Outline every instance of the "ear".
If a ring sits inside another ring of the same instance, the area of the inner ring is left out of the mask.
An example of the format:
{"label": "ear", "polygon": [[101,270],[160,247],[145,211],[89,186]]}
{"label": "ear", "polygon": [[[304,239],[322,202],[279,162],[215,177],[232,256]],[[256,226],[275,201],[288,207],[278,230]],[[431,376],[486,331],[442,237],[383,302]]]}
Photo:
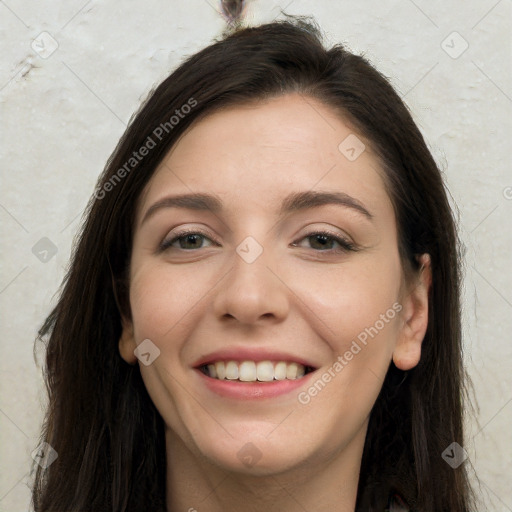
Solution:
{"label": "ear", "polygon": [[409,370],[415,367],[419,363],[421,355],[421,347],[428,325],[428,316],[429,312],[428,305],[429,292],[432,281],[431,259],[429,254],[423,254],[419,259],[421,266],[419,273],[419,281],[412,285],[412,290],[409,291],[403,301],[402,322],[397,343],[393,353],[393,362],[400,370]]}
{"label": "ear", "polygon": [[122,358],[129,364],[133,365],[137,363],[137,358],[134,353],[137,346],[135,340],[134,336],[133,323],[129,320],[122,316],[122,332],[119,341],[119,351]]}

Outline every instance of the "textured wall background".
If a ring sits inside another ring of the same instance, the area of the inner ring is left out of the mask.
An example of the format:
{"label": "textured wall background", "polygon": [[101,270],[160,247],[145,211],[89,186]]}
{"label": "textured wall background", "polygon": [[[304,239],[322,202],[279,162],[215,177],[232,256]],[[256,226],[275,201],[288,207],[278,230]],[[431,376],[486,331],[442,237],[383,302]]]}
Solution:
{"label": "textured wall background", "polygon": [[[0,209],[2,248],[0,286],[1,328],[0,467],[0,510],[7,512],[30,511],[31,452],[36,448],[45,397],[40,364],[34,360],[33,343],[38,328],[48,314],[65,271],[82,212],[107,159],[135,110],[154,84],[160,81],[183,59],[218,37],[226,25],[214,0],[133,0],[129,2],[71,0],[67,2],[0,0],[1,61],[0,79],[2,182]],[[512,470],[512,291],[511,253],[512,175],[510,164],[510,137],[512,133],[512,0],[485,0],[462,2],[434,0],[290,1],[255,0],[248,2],[246,17],[253,25],[279,16],[279,6],[291,14],[314,14],[330,43],[342,42],[357,53],[364,53],[389,78],[407,102],[443,170],[460,218],[460,233],[466,248],[464,304],[465,357],[480,408],[476,419],[468,418],[468,437],[465,448],[481,482],[482,500],[491,512],[512,511],[512,492],[509,481]]]}

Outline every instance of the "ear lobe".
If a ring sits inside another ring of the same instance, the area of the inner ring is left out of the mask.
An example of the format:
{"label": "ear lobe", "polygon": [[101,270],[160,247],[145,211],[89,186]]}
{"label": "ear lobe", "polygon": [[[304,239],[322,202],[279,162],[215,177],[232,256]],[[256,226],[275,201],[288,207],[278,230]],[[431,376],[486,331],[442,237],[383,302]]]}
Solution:
{"label": "ear lobe", "polygon": [[406,371],[413,368],[419,363],[421,356],[421,346],[428,326],[429,306],[429,292],[431,287],[432,279],[431,259],[429,254],[423,254],[420,259],[421,265],[419,280],[414,286],[404,300],[402,318],[403,323],[400,330],[398,340],[393,353],[393,361],[396,367]]}
{"label": "ear lobe", "polygon": [[127,363],[133,365],[137,363],[137,359],[134,353],[137,346],[135,341],[134,334],[133,325],[131,321],[124,318],[124,315],[122,318],[122,332],[119,341],[119,351],[121,356]]}

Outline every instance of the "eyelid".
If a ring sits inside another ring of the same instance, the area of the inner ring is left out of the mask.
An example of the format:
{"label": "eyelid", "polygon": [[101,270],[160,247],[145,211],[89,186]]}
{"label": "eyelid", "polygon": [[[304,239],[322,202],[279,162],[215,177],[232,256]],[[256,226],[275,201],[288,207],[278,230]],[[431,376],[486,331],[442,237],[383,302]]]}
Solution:
{"label": "eyelid", "polygon": [[[188,227],[188,228],[179,229],[176,233],[168,234],[159,245],[158,251],[162,252],[170,248],[170,244],[174,243],[178,239],[186,236],[189,234],[195,234],[200,235],[214,242],[215,244],[220,245],[214,236],[203,228]],[[190,249],[189,252],[193,252]]]}
{"label": "eyelid", "polygon": [[333,229],[324,227],[311,227],[311,226],[307,228],[307,232],[303,234],[296,240],[301,240],[310,236],[317,234],[325,234],[330,236],[334,238],[339,238],[349,243],[354,243],[350,236],[343,232],[339,232]]}
{"label": "eyelid", "polygon": [[313,251],[318,253],[326,252],[324,253],[343,252],[351,251],[354,252],[360,250],[360,247],[349,237],[344,234],[338,233],[334,231],[324,228],[320,228],[314,229],[313,229],[304,234],[295,241],[292,245],[296,246],[297,242],[299,242],[310,237],[321,235],[327,236],[332,239],[340,245],[342,249],[330,249],[322,251]]}

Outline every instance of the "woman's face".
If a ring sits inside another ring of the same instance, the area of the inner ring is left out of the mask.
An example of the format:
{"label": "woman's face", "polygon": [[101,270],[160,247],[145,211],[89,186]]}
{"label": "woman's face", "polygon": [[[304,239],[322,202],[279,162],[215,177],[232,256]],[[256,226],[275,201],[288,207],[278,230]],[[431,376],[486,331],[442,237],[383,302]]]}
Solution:
{"label": "woman's face", "polygon": [[[362,448],[369,415],[393,356],[405,370],[417,364],[422,336],[408,325],[415,303],[405,288],[397,243],[397,231],[392,204],[386,192],[377,159],[342,119],[320,101],[294,93],[250,106],[234,107],[211,115],[194,125],[177,143],[153,175],[138,205],[130,275],[131,321],[125,321],[119,350],[126,361],[138,362],[133,350],[137,347],[140,368],[147,390],[166,424],[168,442],[183,445],[193,456],[229,470],[267,474],[327,461],[355,447]],[[171,199],[194,194],[205,195],[204,201]]]}

